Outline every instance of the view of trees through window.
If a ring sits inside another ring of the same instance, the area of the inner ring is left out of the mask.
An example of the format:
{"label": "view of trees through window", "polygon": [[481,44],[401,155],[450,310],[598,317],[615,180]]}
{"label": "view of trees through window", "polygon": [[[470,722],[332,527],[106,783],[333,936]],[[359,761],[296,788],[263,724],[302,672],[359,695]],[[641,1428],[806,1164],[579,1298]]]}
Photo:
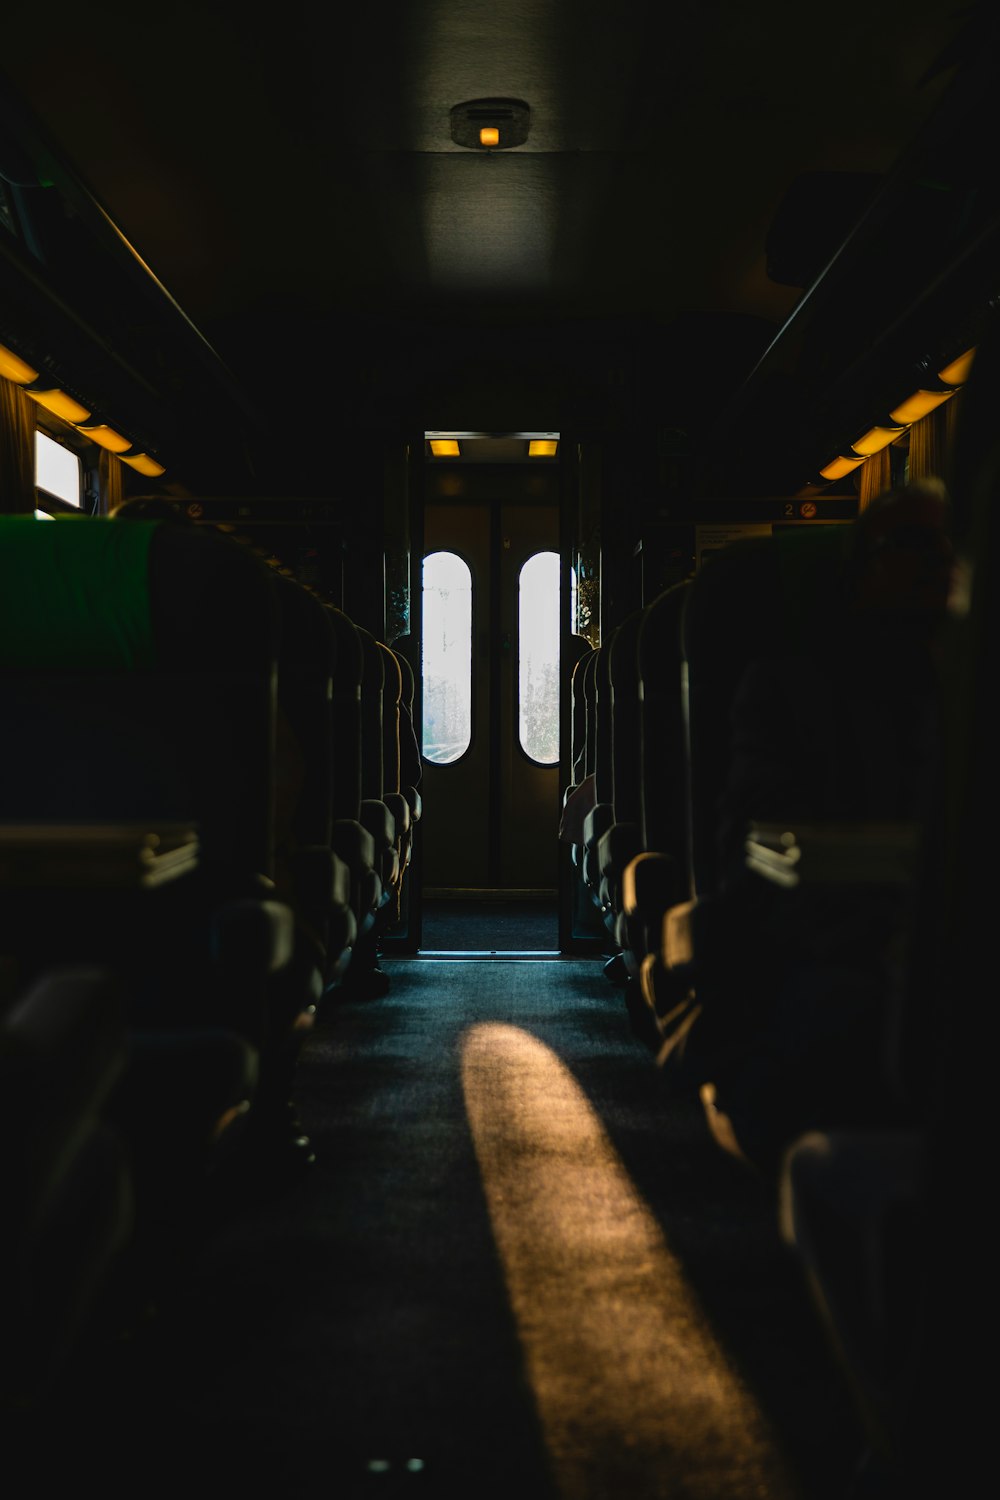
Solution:
{"label": "view of trees through window", "polygon": [[[470,746],[472,733],[472,577],[467,563],[454,553],[442,551],[427,555],[423,565],[423,700],[422,745],[424,758],[437,765],[457,761]],[[518,591],[518,719],[520,747],[533,761],[550,766],[559,759],[559,657],[560,569],[558,553],[541,551],[529,559],[520,572]]]}
{"label": "view of trees through window", "polygon": [[472,578],[467,564],[455,554],[441,551],[426,556],[423,566],[423,700],[422,745],[424,758],[436,764],[448,764],[462,757],[471,742],[472,634]]}
{"label": "view of trees through window", "polygon": [[559,636],[560,570],[558,553],[540,551],[525,563],[520,573],[518,634],[519,642],[519,734],[522,748],[531,759],[544,764],[554,764],[559,758]]}

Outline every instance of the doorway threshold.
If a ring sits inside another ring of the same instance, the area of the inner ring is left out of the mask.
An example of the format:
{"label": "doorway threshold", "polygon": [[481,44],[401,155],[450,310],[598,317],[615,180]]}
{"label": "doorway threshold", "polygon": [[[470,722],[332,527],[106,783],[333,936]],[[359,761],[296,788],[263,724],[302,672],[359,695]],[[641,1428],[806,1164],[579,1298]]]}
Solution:
{"label": "doorway threshold", "polygon": [[558,893],[556,888],[522,887],[424,887],[423,894],[425,900],[442,900],[453,901],[466,900],[479,902],[530,901],[548,902],[556,900]]}
{"label": "doorway threshold", "polygon": [[[440,950],[420,949],[414,954],[398,955],[398,961],[417,960],[452,961],[535,961],[548,963],[558,961],[568,956],[557,950],[474,950],[446,949]],[[383,954],[380,958],[380,963],[393,962],[393,955]]]}

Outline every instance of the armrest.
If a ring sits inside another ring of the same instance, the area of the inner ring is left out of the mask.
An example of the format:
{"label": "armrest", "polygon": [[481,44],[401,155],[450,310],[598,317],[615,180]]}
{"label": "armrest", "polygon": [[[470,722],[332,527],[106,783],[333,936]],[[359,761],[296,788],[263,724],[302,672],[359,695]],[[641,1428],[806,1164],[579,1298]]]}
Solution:
{"label": "armrest", "polygon": [[0,824],[0,886],[63,888],[83,887],[146,888],[160,885],[196,868],[199,858],[199,842],[196,828],[187,824],[112,823],[50,824]]}
{"label": "armrest", "polygon": [[909,822],[816,823],[801,825],[790,823],[752,823],[745,844],[747,868],[760,877],[787,888],[803,883],[831,885],[909,885],[915,879],[920,836],[919,825]]}

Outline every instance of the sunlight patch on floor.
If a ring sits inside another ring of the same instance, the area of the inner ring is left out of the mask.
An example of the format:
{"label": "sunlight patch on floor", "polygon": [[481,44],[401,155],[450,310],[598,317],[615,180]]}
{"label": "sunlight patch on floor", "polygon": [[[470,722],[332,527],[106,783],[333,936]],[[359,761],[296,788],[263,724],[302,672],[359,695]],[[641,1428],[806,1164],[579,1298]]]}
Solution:
{"label": "sunlight patch on floor", "polygon": [[512,1025],[484,1022],[463,1035],[461,1061],[464,1096],[492,1225],[558,1491],[570,1500],[604,1500],[616,1494],[736,1500],[765,1495],[774,1500],[793,1495],[760,1411],[721,1351],[679,1263],[628,1174],[587,1098],[558,1056],[531,1034]]}

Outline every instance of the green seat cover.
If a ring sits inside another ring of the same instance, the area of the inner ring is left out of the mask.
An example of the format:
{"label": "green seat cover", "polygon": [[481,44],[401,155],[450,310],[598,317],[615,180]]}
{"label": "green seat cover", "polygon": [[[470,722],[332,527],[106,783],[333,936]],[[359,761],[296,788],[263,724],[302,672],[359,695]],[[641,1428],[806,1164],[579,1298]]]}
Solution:
{"label": "green seat cover", "polygon": [[49,521],[20,515],[0,517],[0,665],[8,669],[132,670],[151,666],[154,658],[149,591],[149,553],[153,534],[160,522],[131,521],[128,525],[108,518],[62,517]]}

